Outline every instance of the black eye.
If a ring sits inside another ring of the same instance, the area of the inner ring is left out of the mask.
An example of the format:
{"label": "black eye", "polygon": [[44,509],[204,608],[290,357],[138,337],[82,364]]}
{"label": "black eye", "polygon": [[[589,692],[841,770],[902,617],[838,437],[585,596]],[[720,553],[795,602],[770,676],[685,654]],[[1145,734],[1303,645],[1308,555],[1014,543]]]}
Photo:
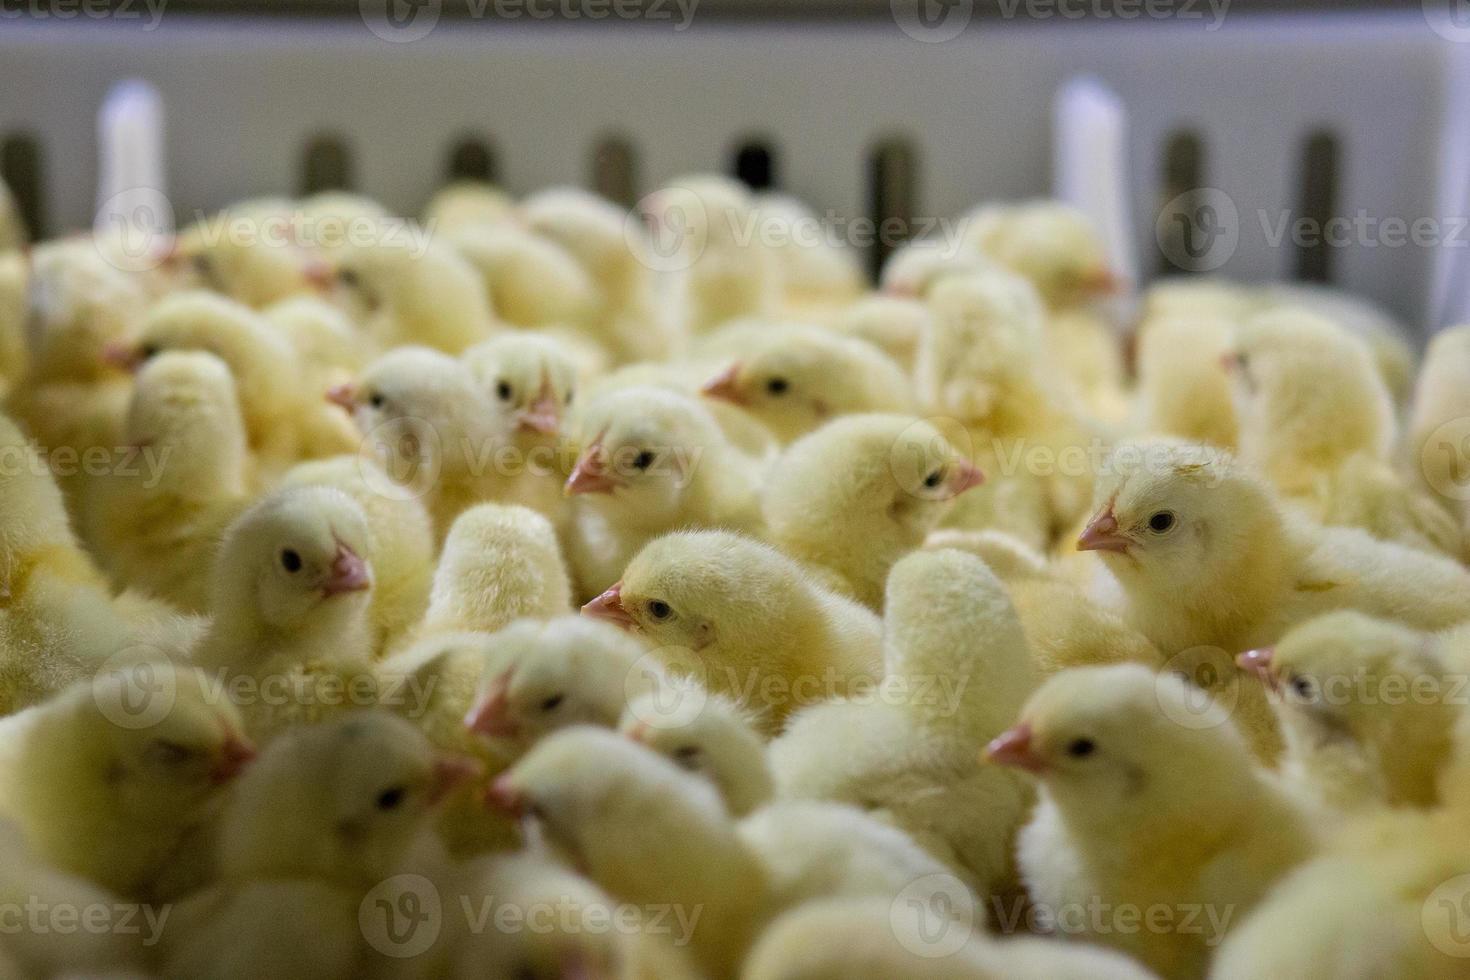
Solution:
{"label": "black eye", "polygon": [[512,398],[513,392],[512,386],[507,381],[499,381],[496,387],[497,396],[503,401],[508,401]]}
{"label": "black eye", "polygon": [[783,378],[777,377],[768,380],[766,383],[766,390],[773,395],[781,395],[787,392],[789,388],[789,382]]}
{"label": "black eye", "polygon": [[927,488],[933,489],[938,487],[942,479],[942,473],[939,471],[934,471],[927,476],[923,481],[923,485]]}
{"label": "black eye", "polygon": [[1290,681],[1291,690],[1296,697],[1304,701],[1314,700],[1315,692],[1315,686],[1310,678],[1295,674]]}
{"label": "black eye", "polygon": [[569,389],[564,400],[564,405],[569,406],[572,404],[574,397],[574,390]]}
{"label": "black eye", "polygon": [[160,353],[160,348],[154,344],[145,344],[139,350],[139,354],[143,360],[148,360]]}
{"label": "black eye", "polygon": [[653,452],[646,450],[639,453],[633,461],[633,466],[639,470],[646,470],[653,464],[655,457]]}
{"label": "black eye", "polygon": [[402,803],[406,792],[399,786],[382,791],[374,802],[379,810],[388,811],[394,810]]}
{"label": "black eye", "polygon": [[673,758],[677,763],[686,768],[691,768],[699,763],[702,753],[700,748],[696,746],[682,746],[673,751]]}
{"label": "black eye", "polygon": [[298,552],[292,549],[284,549],[280,555],[280,561],[283,568],[290,573],[294,573],[300,570],[303,566],[303,561]]}
{"label": "black eye", "polygon": [[369,396],[368,401],[371,407],[376,408],[382,408],[386,403],[386,397],[380,393],[374,392]]}
{"label": "black eye", "polygon": [[542,711],[550,711],[554,710],[562,704],[564,700],[564,694],[557,694],[543,700],[540,706]]}
{"label": "black eye", "polygon": [[672,614],[672,610],[669,604],[661,600],[651,600],[648,605],[648,609],[651,616],[658,620],[663,620],[668,618]]}
{"label": "black eye", "polygon": [[1072,741],[1067,747],[1067,751],[1068,755],[1077,758],[1084,758],[1091,755],[1095,750],[1095,743],[1089,738],[1080,738]]}
{"label": "black eye", "polygon": [[1162,511],[1152,515],[1149,519],[1149,528],[1156,533],[1163,533],[1168,531],[1175,525],[1176,519],[1174,513],[1167,511]]}
{"label": "black eye", "polygon": [[180,765],[192,757],[194,753],[188,748],[168,741],[156,741],[149,746],[149,755],[155,761],[170,766]]}
{"label": "black eye", "polygon": [[197,271],[205,274],[209,273],[212,267],[211,262],[208,256],[200,254],[196,255],[192,258],[192,264]]}
{"label": "black eye", "polygon": [[341,269],[338,273],[338,279],[345,286],[354,288],[359,285],[360,281],[358,274],[353,269]]}

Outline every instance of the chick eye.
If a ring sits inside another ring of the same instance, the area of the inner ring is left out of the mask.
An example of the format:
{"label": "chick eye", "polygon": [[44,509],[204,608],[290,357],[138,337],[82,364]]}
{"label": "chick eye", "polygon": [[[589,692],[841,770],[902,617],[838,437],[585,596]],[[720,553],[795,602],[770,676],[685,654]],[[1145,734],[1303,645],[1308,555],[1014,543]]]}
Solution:
{"label": "chick eye", "polygon": [[192,256],[191,262],[193,266],[198,272],[208,274],[212,267],[210,258],[202,254]]}
{"label": "chick eye", "polygon": [[303,561],[299,553],[293,549],[284,549],[280,554],[280,562],[283,568],[289,573],[294,573],[300,571],[303,566]]}
{"label": "chick eye", "polygon": [[1316,691],[1314,683],[1310,678],[1300,675],[1294,675],[1290,680],[1290,685],[1293,695],[1304,702],[1314,700]]}
{"label": "chick eye", "polygon": [[338,273],[338,280],[345,286],[352,288],[357,287],[360,283],[360,279],[357,273],[351,269],[341,269]]}
{"label": "chick eye", "polygon": [[937,488],[940,484],[942,479],[942,472],[937,470],[927,475],[923,482],[924,487],[931,489]]}
{"label": "chick eye", "polygon": [[779,396],[785,394],[789,389],[789,383],[785,378],[777,377],[768,380],[766,383],[766,389],[770,394]]}
{"label": "chick eye", "polygon": [[573,389],[569,389],[564,400],[564,405],[569,406],[572,404],[575,393]]}
{"label": "chick eye", "polygon": [[1079,738],[1074,740],[1068,745],[1066,750],[1068,755],[1075,758],[1084,758],[1090,756],[1095,751],[1096,747],[1094,741],[1088,738]]}
{"label": "chick eye", "polygon": [[1176,517],[1171,511],[1162,511],[1154,514],[1149,518],[1148,526],[1154,533],[1164,533],[1173,528],[1176,522]]}
{"label": "chick eye", "polygon": [[671,607],[668,603],[661,600],[651,600],[648,605],[648,611],[653,618],[659,620],[664,620],[668,618],[672,615],[672,611]]}
{"label": "chick eye", "polygon": [[654,463],[654,453],[645,449],[637,455],[633,461],[634,468],[641,470],[646,470]]}
{"label": "chick eye", "polygon": [[680,746],[673,753],[674,760],[680,765],[686,768],[692,768],[698,765],[701,759],[702,753],[700,748],[696,746]]}
{"label": "chick eye", "polygon": [[545,712],[553,711],[563,703],[564,699],[564,695],[559,693],[543,700],[540,705],[540,709]]}
{"label": "chick eye", "polygon": [[513,393],[512,385],[505,381],[498,381],[496,388],[497,396],[503,401],[507,401],[511,400]]}
{"label": "chick eye", "polygon": [[139,348],[139,354],[143,360],[148,360],[160,353],[160,348],[154,344],[145,344]]}
{"label": "chick eye", "polygon": [[171,766],[181,764],[193,756],[193,752],[186,747],[168,741],[155,741],[148,748],[148,755],[151,761]]}
{"label": "chick eye", "polygon": [[382,393],[375,392],[369,395],[368,402],[371,407],[376,408],[382,408],[386,403],[386,398]]}
{"label": "chick eye", "polygon": [[406,794],[402,787],[394,787],[383,791],[376,797],[375,804],[378,809],[384,811],[392,811],[401,805]]}

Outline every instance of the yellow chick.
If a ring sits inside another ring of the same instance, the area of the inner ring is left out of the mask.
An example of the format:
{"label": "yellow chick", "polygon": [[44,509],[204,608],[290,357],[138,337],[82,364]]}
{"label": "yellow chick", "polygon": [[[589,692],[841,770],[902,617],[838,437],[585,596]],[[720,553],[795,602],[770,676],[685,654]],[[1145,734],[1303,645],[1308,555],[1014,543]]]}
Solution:
{"label": "yellow chick", "polygon": [[1318,617],[1294,628],[1273,646],[1242,653],[1237,661],[1276,694],[1274,705],[1286,743],[1283,774],[1317,801],[1350,812],[1380,805],[1430,807],[1440,803],[1439,784],[1454,747],[1454,725],[1464,713],[1456,695],[1465,678],[1430,636],[1400,625],[1348,610]]}
{"label": "yellow chick", "polygon": [[481,501],[499,498],[520,468],[505,466],[504,452],[512,447],[511,415],[484,393],[471,372],[459,360],[422,346],[394,349],[373,362],[355,384],[341,385],[327,396],[351,414],[364,438],[364,450],[399,486],[385,488],[388,492],[422,498],[433,520],[437,539],[442,541],[456,517],[465,509]]}
{"label": "yellow chick", "polygon": [[296,204],[284,198],[262,198],[241,202],[198,221],[178,234],[162,268],[175,289],[208,289],[258,310],[292,295],[310,292],[314,287],[309,276],[311,253],[299,237],[302,214]]}
{"label": "yellow chick", "polygon": [[891,566],[904,554],[919,547],[960,495],[983,482],[983,474],[966,460],[932,423],[907,416],[869,414],[840,417],[792,444],[772,468],[761,502],[770,540],[793,557],[825,570],[858,600],[875,609],[881,608],[884,584]]}
{"label": "yellow chick", "polygon": [[[691,678],[669,678],[653,690],[630,700],[618,724],[619,732],[669,759],[687,771],[704,776],[718,789],[729,813],[741,818],[770,802],[776,791],[766,756],[766,744],[749,715],[729,698],[702,691]],[[698,704],[697,713],[679,709],[682,704]]]}
{"label": "yellow chick", "polygon": [[1465,488],[1470,479],[1464,468],[1464,454],[1461,450],[1460,420],[1470,418],[1470,375],[1466,366],[1470,361],[1470,324],[1448,327],[1435,334],[1429,343],[1415,389],[1405,440],[1407,472],[1415,474],[1423,488],[1464,527],[1466,521]]}
{"label": "yellow chick", "polygon": [[12,193],[4,181],[0,181],[0,251],[21,249],[28,242],[28,236]]}
{"label": "yellow chick", "polygon": [[975,556],[954,550],[917,552],[896,563],[888,581],[885,620],[885,678],[875,691],[801,712],[771,746],[771,763],[782,798],[828,799],[857,805],[905,831],[956,870],[982,894],[994,894],[1014,885],[1012,842],[1032,802],[1031,790],[1019,774],[970,766],[982,747],[1008,726],[1037,683],[1022,626],[1000,580]]}
{"label": "yellow chick", "polygon": [[752,414],[784,443],[789,443],[837,416],[865,412],[911,412],[915,407],[909,380],[887,356],[869,344],[821,328],[795,326],[789,329],[764,331],[758,343],[746,345],[745,353],[708,381],[701,390],[705,396],[731,402]]}
{"label": "yellow chick", "polygon": [[224,530],[249,504],[249,459],[245,427],[236,398],[236,385],[225,363],[209,353],[180,351],[162,354],[149,360],[138,373],[123,436],[147,465],[123,468],[91,482],[84,508],[88,538],[117,589],[131,587],[191,613],[207,613],[210,600],[209,578],[200,571],[211,567]]}
{"label": "yellow chick", "polygon": [[558,244],[514,223],[491,224],[462,229],[450,237],[452,244],[482,278],[493,309],[501,322],[518,328],[579,327],[591,319],[598,299],[595,282],[581,264]]}
{"label": "yellow chick", "polygon": [[30,271],[30,255],[17,250],[0,251],[0,404],[7,398],[12,387],[23,378],[28,369],[28,331],[30,315],[29,281]]}
{"label": "yellow chick", "polygon": [[822,219],[812,208],[793,196],[766,192],[755,196],[754,207],[764,234],[770,235],[780,278],[782,307],[796,311],[820,311],[835,308],[857,299],[865,290],[863,270],[853,249],[825,234]]}
{"label": "yellow chick", "polygon": [[483,181],[466,179],[452,182],[437,190],[423,212],[423,225],[434,233],[450,235],[465,228],[499,223],[509,218],[514,211],[514,203],[510,196],[492,184]]}
{"label": "yellow chick", "polygon": [[879,671],[880,623],[868,610],[818,585],[798,564],[767,545],[728,531],[673,532],[648,543],[628,566],[623,578],[581,611],[640,634],[653,656],[674,674],[690,676],[709,691],[729,697],[743,709],[755,714],[758,729],[766,736],[780,731],[788,715],[801,707],[844,695],[858,686],[871,684]]}
{"label": "yellow chick", "polygon": [[921,239],[907,243],[893,252],[883,266],[879,281],[881,291],[887,297],[909,301],[924,300],[933,287],[948,277],[986,272],[994,269],[996,264],[973,249],[960,244],[932,239]]}
{"label": "yellow chick", "polygon": [[[1019,865],[1039,919],[1052,929],[1092,939],[1133,956],[1164,977],[1198,977],[1205,968],[1211,948],[1291,868],[1312,856],[1316,844],[1306,814],[1255,765],[1246,744],[1218,704],[1202,704],[1184,679],[1130,664],[1069,670],[1050,678],[1025,706],[1016,725],[989,745],[987,760],[1033,773],[1040,785],[1040,804],[1019,837]],[[1216,913],[1193,928],[1120,929],[1119,922],[1089,913],[1099,905],[1115,914],[1167,916],[1177,924],[1192,906]]]}
{"label": "yellow chick", "polygon": [[362,371],[378,352],[342,309],[318,296],[299,296],[287,299],[267,307],[261,312],[268,323],[287,338],[299,358],[304,385],[313,391],[324,391],[334,385],[350,380]]}
{"label": "yellow chick", "polygon": [[524,507],[481,504],[462,512],[450,528],[433,580],[428,608],[419,631],[425,633],[473,630],[492,632],[522,617],[550,617],[572,611],[571,590],[553,528],[544,517]]}
{"label": "yellow chick", "polygon": [[927,308],[918,300],[896,296],[870,295],[856,301],[830,317],[829,322],[839,333],[869,342],[884,352],[908,375],[912,375],[915,367],[919,342],[924,331],[928,315]]}
{"label": "yellow chick", "polygon": [[564,488],[576,501],[568,552],[580,596],[586,599],[611,585],[642,546],[660,533],[685,528],[722,528],[754,532],[760,525],[757,466],[730,443],[712,416],[696,399],[666,389],[638,386],[610,390],[590,398],[579,413],[574,441],[582,448]]}
{"label": "yellow chick", "polygon": [[587,329],[618,364],[676,359],[682,352],[685,338],[672,310],[655,289],[653,251],[647,233],[621,208],[589,192],[573,188],[554,188],[534,194],[521,202],[519,213],[529,228],[552,241],[577,258],[597,286],[597,297]]}
{"label": "yellow chick", "polygon": [[1135,426],[1139,431],[1232,449],[1237,445],[1238,429],[1231,372],[1224,367],[1235,352],[1235,321],[1222,316],[1180,315],[1151,319],[1140,332],[1137,351],[1138,382],[1135,405]]}
{"label": "yellow chick", "polygon": [[165,660],[140,657],[114,666],[68,688],[55,699],[5,721],[5,759],[0,771],[0,810],[17,823],[36,855],[58,870],[89,879],[122,896],[139,900],[170,900],[204,883],[209,872],[210,827],[228,785],[254,756],[237,711],[201,671],[174,666]]}
{"label": "yellow chick", "polygon": [[338,252],[317,272],[335,297],[383,351],[405,345],[422,345],[454,355],[489,337],[496,327],[493,309],[479,272],[450,245],[430,238],[420,229],[411,229],[415,234],[405,233],[367,244],[349,246]]}

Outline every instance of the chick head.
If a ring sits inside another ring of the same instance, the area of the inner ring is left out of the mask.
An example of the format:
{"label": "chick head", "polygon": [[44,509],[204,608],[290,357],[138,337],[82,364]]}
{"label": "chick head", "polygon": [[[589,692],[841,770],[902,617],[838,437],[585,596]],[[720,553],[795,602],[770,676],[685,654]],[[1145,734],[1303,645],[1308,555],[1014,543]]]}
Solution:
{"label": "chick head", "polygon": [[1118,445],[1104,466],[1095,487],[1095,512],[1077,543],[1078,550],[1097,552],[1124,587],[1158,587],[1165,594],[1204,588],[1219,577],[1233,575],[1240,561],[1260,552],[1269,544],[1280,519],[1268,491],[1235,463],[1230,455],[1216,448],[1154,438]]}
{"label": "chick head", "polygon": [[181,231],[163,266],[176,289],[208,289],[257,308],[293,294],[309,291],[314,288],[309,275],[310,253],[296,240],[296,207],[287,199],[263,199],[238,205]]}
{"label": "chick head", "polygon": [[[709,780],[719,791],[733,815],[745,815],[770,799],[773,783],[764,757],[766,744],[744,711],[726,697],[693,691],[675,697],[697,697],[702,708],[687,718],[670,718],[666,706],[669,696],[666,690],[653,690],[631,699],[619,723],[619,732],[665,757],[684,770]],[[689,678],[668,678],[664,683],[667,687],[692,686],[697,683]],[[660,724],[651,724],[648,719],[660,719]]]}
{"label": "chick head", "polygon": [[765,513],[772,530],[785,538],[791,533],[860,535],[871,533],[890,540],[896,532],[916,546],[949,510],[955,497],[984,481],[983,474],[930,422],[900,415],[863,414],[841,417],[792,444],[774,466],[766,491]]}
{"label": "chick head", "polygon": [[113,661],[114,668],[62,695],[82,730],[67,736],[88,747],[93,776],[107,784],[112,805],[121,814],[140,823],[169,824],[213,804],[219,795],[255,758],[255,749],[246,737],[240,715],[223,690],[213,685],[202,671],[175,665],[162,658],[141,658],[128,662]]}
{"label": "chick head", "polygon": [[120,349],[147,309],[149,297],[139,280],[109,263],[91,240],[52,242],[36,247],[30,254],[27,294],[29,320],[27,332],[31,377],[35,380],[88,380],[111,372],[117,365],[109,352]]}
{"label": "chick head", "polygon": [[465,724],[471,731],[526,747],[551,731],[576,724],[614,726],[623,708],[630,676],[641,653],[641,646],[624,632],[608,624],[576,616],[562,616],[545,622],[525,618],[495,633],[486,644],[485,669]]}
{"label": "chick head", "polygon": [[488,396],[496,401],[502,410],[511,416],[519,438],[544,444],[559,435],[565,415],[575,399],[578,377],[576,363],[563,344],[554,338],[530,332],[510,332],[470,348],[461,357]]}
{"label": "chick head", "polygon": [[604,291],[606,300],[612,304],[623,301],[636,281],[647,277],[647,269],[639,263],[629,240],[635,229],[628,223],[626,213],[615,204],[584,190],[566,187],[543,191],[526,198],[520,206],[520,213],[529,228],[556,243],[576,257],[593,276]]}
{"label": "chick head", "polygon": [[217,616],[221,608],[249,610],[253,617],[274,630],[289,634],[334,605],[345,615],[365,610],[373,582],[369,561],[370,533],[363,510],[345,493],[325,487],[309,486],[276,491],[257,503],[229,528],[215,565],[215,604]]}
{"label": "chick head", "polygon": [[989,762],[1018,768],[1035,775],[1068,816],[1107,826],[1124,814],[1151,817],[1160,806],[1184,808],[1234,793],[1253,770],[1250,752],[1223,708],[1177,674],[1156,674],[1140,664],[1071,668],[1049,678],[1022,707],[1017,724],[991,742],[984,754]]}
{"label": "chick head", "polygon": [[1038,293],[1024,278],[998,270],[992,272],[949,278],[932,289],[928,301],[931,318],[921,339],[918,357],[919,386],[927,406],[962,419],[982,418],[991,411],[999,393],[1008,387],[1031,378],[1042,354],[1045,313]]}
{"label": "chick head", "polygon": [[243,488],[247,450],[246,428],[239,409],[234,379],[224,362],[207,352],[178,351],[161,354],[149,360],[138,373],[123,430],[128,444],[142,448],[157,447],[168,454],[161,459],[162,474],[171,485],[188,491],[217,486]]}
{"label": "chick head", "polygon": [[640,205],[650,221],[660,226],[686,248],[694,249],[694,259],[718,255],[728,256],[739,251],[752,252],[751,241],[746,235],[755,216],[753,198],[746,186],[735,179],[718,175],[693,175],[674,180],[641,200]]}
{"label": "chick head", "polygon": [[1102,238],[1089,218],[1079,209],[1057,201],[1039,200],[1008,206],[988,206],[968,216],[966,236],[987,256],[1031,281],[1050,306],[1059,307],[1114,293],[1122,286],[1110,264]]}
{"label": "chick head", "polygon": [[478,774],[479,766],[465,757],[438,752],[423,733],[411,723],[385,711],[361,711],[320,724],[293,728],[272,741],[241,781],[221,834],[221,864],[225,875],[258,876],[287,873],[315,875],[346,885],[371,884],[390,874],[412,846],[430,814],[449,791]]}
{"label": "chick head", "polygon": [[629,513],[641,521],[663,521],[676,515],[706,453],[723,451],[728,445],[712,414],[694,399],[674,391],[650,387],[631,387],[607,391],[586,403],[576,425],[576,441],[581,449],[564,491]]}
{"label": "chick head", "polygon": [[933,287],[946,278],[987,272],[994,268],[994,264],[976,251],[957,244],[934,240],[921,240],[905,244],[891,255],[885,264],[880,275],[880,289],[889,297],[920,300],[925,299]]}

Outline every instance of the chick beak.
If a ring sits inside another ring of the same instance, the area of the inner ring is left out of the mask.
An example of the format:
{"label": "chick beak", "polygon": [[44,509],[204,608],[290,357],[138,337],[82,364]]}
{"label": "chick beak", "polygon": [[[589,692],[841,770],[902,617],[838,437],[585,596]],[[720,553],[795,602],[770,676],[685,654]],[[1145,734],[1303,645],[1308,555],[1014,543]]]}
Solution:
{"label": "chick beak", "polygon": [[646,722],[638,721],[627,730],[626,737],[630,740],[639,744],[646,744],[651,728]]}
{"label": "chick beak", "polygon": [[1234,373],[1240,366],[1240,358],[1238,354],[1234,352],[1221,353],[1219,360],[1222,368],[1226,373]]}
{"label": "chick beak", "polygon": [[372,584],[370,571],[366,561],[345,545],[339,542],[328,579],[322,586],[323,595],[328,598],[345,593],[367,590]]}
{"label": "chick beak", "polygon": [[1274,647],[1265,647],[1247,651],[1236,656],[1236,663],[1239,668],[1253,674],[1270,690],[1276,691],[1280,688],[1273,668],[1274,662]]}
{"label": "chick beak", "polygon": [[705,396],[726,401],[738,405],[745,405],[748,401],[741,392],[737,383],[741,364],[737,362],[732,364],[719,374],[704,384],[700,391]]}
{"label": "chick beak", "polygon": [[133,374],[140,368],[144,361],[140,349],[134,345],[118,341],[114,341],[105,345],[101,354],[101,358],[103,362],[113,367]]}
{"label": "chick beak", "polygon": [[621,599],[622,582],[618,582],[599,596],[582,606],[580,610],[582,614],[591,618],[604,620],[625,629],[631,629],[636,626],[636,622],[623,605]]}
{"label": "chick beak", "polygon": [[1119,533],[1119,526],[1111,504],[1092,519],[1082,533],[1077,542],[1077,551],[1102,551],[1126,554],[1132,543],[1130,539]]}
{"label": "chick beak", "polygon": [[517,414],[518,429],[548,435],[555,435],[560,430],[560,415],[556,397],[549,378],[543,374],[542,383],[539,392],[531,404]]}
{"label": "chick beak", "polygon": [[1125,284],[1123,278],[1106,266],[1098,266],[1085,273],[1082,277],[1080,283],[1082,290],[1089,295],[1105,296],[1116,295],[1122,292]]}
{"label": "chick beak", "polygon": [[881,291],[886,295],[898,298],[913,299],[918,298],[918,290],[911,282],[900,281],[891,283],[883,287]]}
{"label": "chick beak", "polygon": [[485,693],[473,706],[464,721],[466,728],[472,732],[494,738],[512,738],[518,734],[519,728],[510,716],[508,692],[513,671],[508,669],[493,680]]}
{"label": "chick beak", "polygon": [[985,476],[983,472],[968,461],[962,459],[958,463],[954,474],[951,478],[951,497],[957,496],[971,489],[982,485],[985,481]]}
{"label": "chick beak", "polygon": [[336,280],[335,272],[330,263],[317,259],[309,259],[302,266],[302,275],[304,280],[317,291],[325,293],[331,290]]}
{"label": "chick beak", "polygon": [[1022,723],[1004,732],[989,743],[984,751],[983,759],[994,764],[1015,767],[1033,774],[1040,774],[1045,772],[1047,768],[1045,762],[1036,752],[1032,743],[1033,733],[1029,724]]}
{"label": "chick beak", "polygon": [[222,746],[218,760],[209,774],[209,779],[212,785],[222,785],[228,783],[241,773],[244,769],[256,756],[256,751],[252,744],[239,735],[231,734]]}
{"label": "chick beak", "polygon": [[325,400],[342,408],[350,414],[354,411],[356,406],[357,392],[356,386],[350,382],[342,382],[329,387],[325,394]]}
{"label": "chick beak", "polygon": [[428,796],[431,805],[442,800],[457,787],[482,776],[485,770],[479,761],[470,756],[455,754],[446,754],[437,758],[434,762]]}
{"label": "chick beak", "polygon": [[484,804],[490,809],[513,819],[520,819],[527,811],[527,801],[524,795],[512,784],[510,774],[497,778],[487,789],[484,795]]}
{"label": "chick beak", "polygon": [[610,493],[623,483],[607,471],[600,438],[585,450],[578,459],[563,489],[565,496],[594,493]]}

